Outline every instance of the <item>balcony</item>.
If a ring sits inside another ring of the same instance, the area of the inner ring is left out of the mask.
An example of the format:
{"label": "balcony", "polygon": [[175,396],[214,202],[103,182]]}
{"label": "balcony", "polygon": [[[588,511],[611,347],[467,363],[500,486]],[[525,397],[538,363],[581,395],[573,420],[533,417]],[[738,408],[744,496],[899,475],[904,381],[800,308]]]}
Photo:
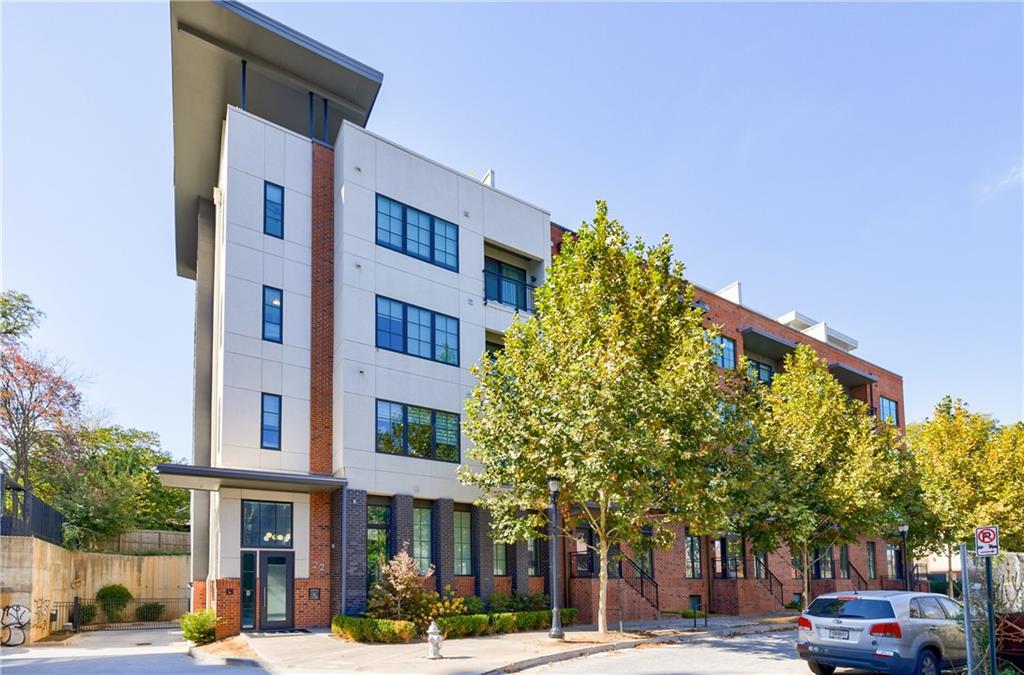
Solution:
{"label": "balcony", "polygon": [[484,300],[485,304],[497,303],[519,311],[532,312],[534,308],[533,297],[535,290],[533,286],[502,271],[494,271],[484,269]]}

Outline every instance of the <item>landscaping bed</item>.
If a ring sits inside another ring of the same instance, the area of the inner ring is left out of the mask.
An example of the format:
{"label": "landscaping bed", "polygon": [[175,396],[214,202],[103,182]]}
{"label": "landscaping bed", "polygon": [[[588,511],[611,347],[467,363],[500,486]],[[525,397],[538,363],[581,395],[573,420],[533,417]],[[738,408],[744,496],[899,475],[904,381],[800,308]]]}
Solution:
{"label": "landscaping bed", "polygon": [[[463,614],[438,617],[436,623],[446,639],[527,631],[543,630],[550,627],[551,611],[537,611],[509,612],[482,614]],[[359,642],[384,643],[407,642],[423,636],[411,621],[344,616],[338,615],[332,621],[332,632],[344,638]],[[561,609],[562,626],[572,625],[577,620],[577,610],[573,608]]]}

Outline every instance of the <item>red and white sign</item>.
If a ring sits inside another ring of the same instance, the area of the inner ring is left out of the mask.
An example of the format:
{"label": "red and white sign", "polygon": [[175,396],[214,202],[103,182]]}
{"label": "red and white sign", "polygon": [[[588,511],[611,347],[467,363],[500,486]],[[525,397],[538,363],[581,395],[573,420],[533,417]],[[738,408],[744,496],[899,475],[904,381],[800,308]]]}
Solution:
{"label": "red and white sign", "polygon": [[976,540],[976,554],[979,556],[996,556],[999,552],[999,533],[998,526],[984,526],[976,528],[975,534]]}

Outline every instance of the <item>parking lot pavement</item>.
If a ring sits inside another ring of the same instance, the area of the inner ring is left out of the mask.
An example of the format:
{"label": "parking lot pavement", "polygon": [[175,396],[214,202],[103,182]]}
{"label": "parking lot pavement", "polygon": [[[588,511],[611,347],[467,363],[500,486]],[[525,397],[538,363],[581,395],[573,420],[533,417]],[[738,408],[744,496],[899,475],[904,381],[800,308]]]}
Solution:
{"label": "parking lot pavement", "polygon": [[[642,673],[653,675],[741,675],[808,675],[809,671],[804,661],[797,656],[795,648],[796,630],[727,637],[710,636],[704,637],[694,636],[678,644],[655,646],[604,653],[531,669],[525,672],[547,675],[556,674]],[[842,675],[855,675],[865,671],[845,670]]]}
{"label": "parking lot pavement", "polygon": [[199,666],[188,654],[188,643],[183,640],[180,630],[154,629],[156,630],[97,631],[84,633],[67,645],[50,644],[25,647],[5,647],[0,650],[0,672],[30,675],[101,673],[105,675],[133,674],[160,675],[192,672],[213,673],[229,673],[236,675],[264,673],[263,669],[233,666]]}

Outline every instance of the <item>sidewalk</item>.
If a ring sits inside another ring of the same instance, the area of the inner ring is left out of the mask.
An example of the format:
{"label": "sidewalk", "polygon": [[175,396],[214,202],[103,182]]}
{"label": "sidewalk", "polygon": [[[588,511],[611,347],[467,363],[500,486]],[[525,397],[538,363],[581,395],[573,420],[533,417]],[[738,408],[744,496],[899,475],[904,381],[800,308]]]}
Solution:
{"label": "sidewalk", "polygon": [[[369,673],[423,673],[453,675],[502,671],[508,666],[532,667],[539,664],[531,661],[550,662],[557,655],[573,657],[582,649],[613,649],[614,645],[597,642],[593,626],[574,626],[566,631],[567,641],[550,641],[544,632],[519,633],[444,641],[442,648],[443,660],[427,659],[426,642],[390,645],[352,643],[340,639],[326,631],[303,634],[264,634],[247,636],[253,648],[260,656],[262,665],[272,673],[299,672],[350,671]],[[678,619],[624,623],[625,634],[614,634],[620,648],[633,647],[637,641],[672,641],[696,634],[722,634],[773,630],[779,627],[778,615],[754,617],[711,617],[705,630],[702,620],[698,620],[698,628],[694,632],[692,620]]]}

